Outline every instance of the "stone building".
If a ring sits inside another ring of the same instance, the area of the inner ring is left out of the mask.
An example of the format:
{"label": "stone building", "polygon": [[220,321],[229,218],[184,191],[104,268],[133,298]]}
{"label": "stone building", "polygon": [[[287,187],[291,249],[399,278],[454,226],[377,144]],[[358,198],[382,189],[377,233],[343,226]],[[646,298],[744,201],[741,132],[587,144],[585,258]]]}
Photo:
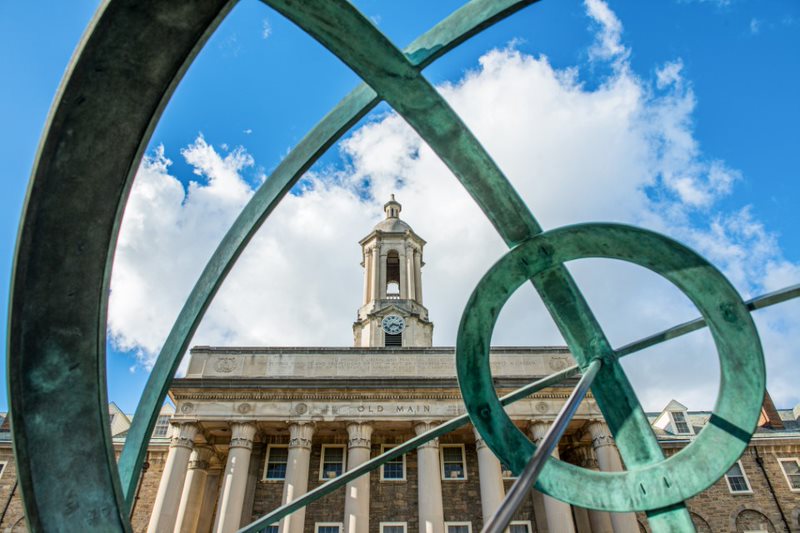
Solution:
{"label": "stone building", "polygon": [[[193,347],[186,376],[175,380],[169,394],[175,407],[163,410],[147,454],[147,468],[140,481],[132,517],[134,531],[229,533],[396,445],[464,412],[455,375],[453,347],[432,347],[433,325],[423,304],[422,275],[424,241],[399,217],[401,206],[393,199],[385,205],[386,217],[363,240],[364,290],[354,329],[354,348]],[[270,533],[477,533],[500,503],[514,479],[469,425],[418,448],[267,528]],[[800,405],[793,410],[777,410],[767,395],[759,428],[743,456],[721,480],[687,503],[699,532],[800,532]],[[574,507],[533,491],[513,520],[510,533],[592,533],[649,531],[645,515],[604,513]],[[591,395],[584,400],[553,455],[590,469],[621,470],[619,453]],[[492,368],[498,394],[504,394],[573,364],[566,347],[505,347],[491,349]],[[541,439],[573,387],[575,381],[541,391],[508,407],[510,418],[535,441]],[[710,412],[692,412],[675,400],[649,418],[667,456],[686,446],[708,421]],[[7,502],[0,525],[3,532],[21,517],[8,440],[0,442],[0,504]],[[116,448],[121,448],[130,419],[112,404],[109,409]]]}

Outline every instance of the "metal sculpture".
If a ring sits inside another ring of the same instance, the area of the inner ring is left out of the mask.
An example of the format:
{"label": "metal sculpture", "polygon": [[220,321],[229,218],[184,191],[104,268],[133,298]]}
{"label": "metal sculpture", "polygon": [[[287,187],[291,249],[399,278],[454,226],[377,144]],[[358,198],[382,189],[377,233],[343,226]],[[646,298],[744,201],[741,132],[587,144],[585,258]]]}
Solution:
{"label": "metal sculpture", "polygon": [[[745,304],[718,271],[683,246],[653,233],[621,226],[591,225],[544,232],[496,164],[454,112],[422,75],[420,70],[462,42],[536,0],[472,0],[401,51],[345,0],[265,0],[350,66],[366,82],[346,97],[292,150],[247,204],[212,256],[172,328],[149,379],[117,467],[108,428],[105,386],[106,308],[111,260],[125,202],[142,154],[164,106],[192,59],[235,2],[231,0],[108,0],[93,19],[60,88],[36,161],[19,235],[12,290],[9,335],[9,386],[15,447],[28,524],[32,530],[131,531],[128,517],[147,443],[176,366],[216,292],[251,237],[305,171],[378,102],[386,101],[425,139],[473,197],[512,251],[490,271],[476,290],[461,323],[481,325],[461,328],[457,346],[459,379],[471,419],[494,451],[517,471],[527,470],[499,514],[513,507],[513,494],[527,490],[541,469],[536,487],[558,498],[592,508],[619,511],[647,510],[653,532],[693,529],[682,501],[711,484],[735,461],[754,430],[764,386],[763,362],[757,335],[747,311],[800,295],[798,286]],[[723,369],[723,385],[712,422],[684,452],[666,461],[617,358],[707,325],[711,326]],[[698,305],[704,317],[614,351],[562,262],[583,256],[613,256],[649,267],[675,283]],[[498,401],[494,395],[486,361],[493,317],[512,290],[530,278],[580,364],[529,385]],[[590,385],[629,469],[624,473],[590,473],[547,458],[571,411]],[[579,373],[584,372],[578,388],[539,449],[512,431],[498,408]],[[393,458],[468,422],[466,414],[406,442],[243,528],[254,532]],[[711,443],[718,445],[707,468],[689,472]],[[43,452],[54,434],[61,438],[58,458]],[[729,370],[740,364],[752,373],[744,378]],[[598,492],[579,494],[577,483],[593,486]],[[490,522],[489,529],[502,530],[502,515]],[[91,441],[70,435],[97,435],[103,438]],[[492,298],[498,309],[486,307]]]}

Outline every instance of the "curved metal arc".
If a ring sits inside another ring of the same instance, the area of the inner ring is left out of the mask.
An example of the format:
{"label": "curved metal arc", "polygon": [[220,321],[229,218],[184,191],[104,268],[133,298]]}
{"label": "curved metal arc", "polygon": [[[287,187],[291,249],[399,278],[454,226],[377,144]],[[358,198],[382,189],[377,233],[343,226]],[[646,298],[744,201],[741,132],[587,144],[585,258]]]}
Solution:
{"label": "curved metal arc", "polygon": [[[661,343],[687,334],[708,326],[702,316],[698,318],[682,323],[647,337],[620,347],[616,351],[617,357],[623,357]],[[745,302],[747,309],[751,311],[765,308],[800,297],[800,285],[794,285],[753,298]]]}
{"label": "curved metal arc", "polygon": [[567,426],[572,419],[595,378],[602,365],[602,360],[594,360],[588,367],[575,388],[570,395],[534,453],[523,471],[514,483],[496,512],[484,526],[482,533],[501,533],[506,529],[535,482],[544,465],[556,447]]}
{"label": "curved metal arc", "polygon": [[[244,208],[211,257],[186,301],[161,350],[141,398],[119,462],[119,470],[127,505],[131,507],[146,447],[171,380],[206,310],[225,278],[248,243],[280,201],[312,164],[381,100],[367,84],[362,84],[347,96],[311,130],[281,162]],[[475,34],[537,0],[474,0],[453,13],[413,42],[407,49],[409,60],[419,68],[426,66]]]}
{"label": "curved metal arc", "polygon": [[[238,533],[255,533],[347,484],[351,481],[378,468],[390,460],[414,450],[419,446],[433,439],[450,432],[470,422],[469,415],[465,414],[452,419],[393,448],[347,472],[319,486],[292,502],[288,503],[260,518],[238,531]],[[573,366],[536,381],[502,397],[499,401],[503,406],[507,406],[540,390],[555,385],[580,373],[579,366]]]}
{"label": "curved metal arc", "polygon": [[[506,242],[511,247],[541,232],[541,228],[511,184],[475,137],[441,96],[393,44],[346,0],[311,0],[304,2],[285,0],[264,0],[303,29],[342,60],[384,98],[430,146],[461,182]],[[556,265],[549,271],[532,280],[579,364],[584,369],[594,359],[600,357],[605,363],[592,391],[614,435],[629,468],[650,464],[663,459],[663,454],[647,418],[608,341],[588,305],[564,265]],[[360,39],[348,39],[344,35],[358,35]]]}

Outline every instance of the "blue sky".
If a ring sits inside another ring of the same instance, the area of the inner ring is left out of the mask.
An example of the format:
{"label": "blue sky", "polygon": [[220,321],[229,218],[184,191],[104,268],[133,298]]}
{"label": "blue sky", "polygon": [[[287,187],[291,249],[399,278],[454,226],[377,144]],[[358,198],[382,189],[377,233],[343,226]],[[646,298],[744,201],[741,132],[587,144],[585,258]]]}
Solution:
{"label": "blue sky", "polygon": [[[599,99],[614,82],[633,83],[639,94],[633,105],[675,114],[683,105],[689,107],[679,124],[666,125],[655,134],[668,137],[672,127],[691,137],[691,164],[680,167],[706,186],[716,167],[728,180],[709,189],[712,199],[692,203],[677,185],[662,186],[663,176],[633,186],[655,204],[679,205],[681,230],[672,234],[714,256],[714,223],[731,229],[733,213],[739,215],[737,253],[749,255],[748,247],[771,246],[767,261],[783,264],[782,275],[741,268],[720,251],[721,266],[743,292],[757,293],[776,279],[791,282],[800,258],[800,235],[796,230],[796,205],[800,204],[800,34],[800,5],[794,1],[714,0],[647,2],[609,0],[608,7],[622,27],[619,43],[625,50],[603,58],[602,37],[614,29],[592,14],[582,1],[544,0],[480,35],[426,70],[426,75],[457,101],[461,94],[478,94],[489,83],[490,69],[539,68],[543,65],[524,58],[543,59],[562,76],[574,76],[571,96]],[[202,186],[239,182],[255,188],[296,142],[359,81],[354,74],[311,39],[260,2],[244,0],[233,10],[189,69],[155,131],[148,154],[162,145],[170,174],[190,194],[190,181]],[[0,294],[7,301],[14,243],[26,186],[48,110],[72,52],[97,6],[97,2],[0,3],[0,66],[5,74],[0,90],[0,159],[4,167],[0,215]],[[332,150],[317,166],[309,181],[308,202],[323,201],[335,206],[338,196],[324,196],[325,188],[357,176],[378,182],[381,171],[361,152],[375,140],[413,142],[393,124],[390,110],[382,105],[344,147]],[[158,338],[147,339],[117,322],[113,325],[108,364],[110,397],[128,412],[134,409]],[[402,47],[457,7],[459,2],[380,2],[355,2],[397,44]],[[210,321],[197,342],[283,343],[258,331],[270,324]],[[365,220],[375,220],[384,190],[397,190],[402,202],[403,185],[415,182],[391,167],[398,180],[386,188],[375,185],[362,204]],[[796,307],[770,322],[778,346],[797,336]],[[447,324],[457,322],[461,309],[430,304],[431,316],[442,324],[439,344],[453,344]],[[344,333],[328,336],[334,345],[348,345],[349,324],[361,297],[356,292],[350,300],[338,303],[346,316],[337,326]],[[331,240],[342,239],[341,251],[358,287],[358,250],[351,237],[332,235]],[[648,222],[651,213],[633,213],[627,220],[671,232],[659,206],[659,222]],[[323,302],[326,291],[308,293],[321,316],[340,312]],[[227,162],[228,182],[208,170],[214,157]],[[200,243],[187,257],[200,265],[211,249]],[[316,337],[288,334],[284,343],[320,344]],[[171,310],[150,318],[168,329],[176,310]],[[652,323],[665,326],[687,317],[678,312]],[[779,402],[798,403],[798,393],[779,392]],[[366,234],[370,225],[355,218],[353,234]],[[226,228],[224,216],[217,226],[200,228],[216,236]],[[652,331],[619,331],[620,338],[644,336]],[[529,344],[551,342],[549,334],[522,340]],[[130,265],[130,272],[154,272],[152,265]],[[133,306],[118,317],[142,316],[142,308]],[[417,226],[432,254],[436,244]],[[796,361],[800,358],[789,349],[780,361]],[[142,301],[159,286],[143,285]],[[403,203],[413,224],[414,204]],[[191,286],[175,288],[175,301]],[[758,243],[744,234],[759,230]],[[743,208],[750,225],[741,229]],[[252,289],[257,284],[244,281],[238,284]],[[246,200],[247,189],[232,204]],[[510,332],[504,339],[522,343]],[[785,390],[786,385],[775,381],[775,390]],[[667,396],[653,393],[654,403]],[[6,316],[0,322],[5,333]]]}

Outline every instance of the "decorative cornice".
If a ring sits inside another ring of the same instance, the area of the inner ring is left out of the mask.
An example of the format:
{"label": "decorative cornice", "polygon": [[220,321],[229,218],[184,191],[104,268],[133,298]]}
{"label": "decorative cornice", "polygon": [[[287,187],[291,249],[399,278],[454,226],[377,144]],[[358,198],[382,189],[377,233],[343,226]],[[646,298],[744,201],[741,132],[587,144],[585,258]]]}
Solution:
{"label": "decorative cornice", "polygon": [[[228,400],[233,401],[242,400],[283,401],[345,401],[352,402],[360,400],[373,401],[432,400],[462,400],[462,396],[457,393],[430,393],[426,392],[384,393],[361,393],[357,392],[325,393],[310,393],[296,392],[274,393],[242,390],[235,392],[184,392],[173,389],[172,391],[176,401],[191,400]],[[540,393],[529,396],[529,399],[541,399],[566,400],[570,394],[552,393]]]}

